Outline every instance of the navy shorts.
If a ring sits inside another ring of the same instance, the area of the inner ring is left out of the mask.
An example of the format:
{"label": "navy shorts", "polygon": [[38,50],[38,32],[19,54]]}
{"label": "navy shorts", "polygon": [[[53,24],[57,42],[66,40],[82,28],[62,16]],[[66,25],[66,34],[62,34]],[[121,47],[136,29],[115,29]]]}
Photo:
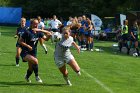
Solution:
{"label": "navy shorts", "polygon": [[87,31],[86,33],[85,31],[85,36],[88,37],[92,37],[94,35],[90,32],[92,31]]}
{"label": "navy shorts", "polygon": [[123,34],[122,37],[123,42],[124,41],[128,41],[129,39],[129,35],[127,34]]}
{"label": "navy shorts", "polygon": [[35,57],[35,59],[37,55],[36,51],[29,51],[31,52],[24,50],[22,50],[20,55],[21,57],[23,62],[28,62],[24,60],[24,57],[29,54]]}

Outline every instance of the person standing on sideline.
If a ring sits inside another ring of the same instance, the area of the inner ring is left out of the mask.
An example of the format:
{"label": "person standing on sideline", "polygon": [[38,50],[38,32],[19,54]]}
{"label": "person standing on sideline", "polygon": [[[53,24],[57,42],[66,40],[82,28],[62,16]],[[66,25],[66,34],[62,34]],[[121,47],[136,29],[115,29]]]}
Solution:
{"label": "person standing on sideline", "polygon": [[16,57],[15,55],[16,63],[17,68],[19,66],[19,62],[21,50],[21,46],[18,42],[19,38],[22,36],[22,35],[28,28],[29,27],[25,26],[26,22],[26,18],[21,18],[20,27],[18,27],[16,33],[14,37],[17,38],[18,38],[17,40],[16,47]]}
{"label": "person standing on sideline", "polygon": [[133,26],[131,29],[130,34],[131,35],[130,38],[131,36],[130,47],[134,41],[134,48],[135,48],[138,55],[139,57],[139,53],[138,42],[139,28],[137,22],[138,21],[134,21]]}
{"label": "person standing on sideline", "polygon": [[125,46],[127,49],[127,54],[129,54],[129,51],[130,49],[127,43],[127,42],[129,39],[128,25],[128,20],[124,20],[123,23],[124,24],[123,28],[121,32],[122,36],[121,34],[121,40],[119,42],[119,51],[121,52],[122,47]]}
{"label": "person standing on sideline", "polygon": [[51,30],[54,32],[59,32],[59,27],[63,24],[57,19],[56,15],[53,15],[53,18],[50,22]]}
{"label": "person standing on sideline", "polygon": [[[44,30],[45,26],[43,22],[41,21],[41,17],[39,16],[37,17],[39,24],[38,25],[38,29],[40,29]],[[39,40],[40,44],[45,51],[45,54],[47,54],[48,50],[47,52],[47,48],[45,44],[44,45],[44,41],[45,40],[41,39]]]}
{"label": "person standing on sideline", "polygon": [[63,27],[62,38],[59,42],[57,42],[55,47],[54,58],[56,66],[58,67],[60,71],[63,75],[63,77],[65,80],[67,84],[67,85],[71,86],[72,85],[68,77],[68,72],[66,68],[66,63],[69,64],[72,69],[79,75],[81,75],[80,70],[80,68],[74,57],[71,53],[69,48],[73,45],[77,50],[79,54],[80,53],[80,49],[78,45],[74,42],[72,37],[70,35],[70,29],[65,27],[64,29]]}
{"label": "person standing on sideline", "polygon": [[37,47],[38,41],[39,39],[43,39],[47,41],[51,37],[51,33],[48,31],[40,29],[38,29],[38,23],[39,23],[37,19],[32,19],[31,24],[31,26],[29,30],[25,31],[23,35],[20,37],[19,42],[22,46],[22,49],[21,56],[25,63],[26,60],[28,63],[28,67],[27,72],[25,76],[26,81],[30,83],[31,83],[31,80],[29,78],[31,75],[34,70],[35,76],[36,81],[42,83],[42,81],[39,76],[38,73],[38,66],[37,51]]}
{"label": "person standing on sideline", "polygon": [[[56,15],[53,15],[53,18],[50,22],[51,31],[52,33],[59,32],[60,32],[60,28],[59,30],[60,26],[62,26],[62,22],[61,24],[60,20],[57,19]],[[51,43],[53,43],[53,40],[51,38]]]}

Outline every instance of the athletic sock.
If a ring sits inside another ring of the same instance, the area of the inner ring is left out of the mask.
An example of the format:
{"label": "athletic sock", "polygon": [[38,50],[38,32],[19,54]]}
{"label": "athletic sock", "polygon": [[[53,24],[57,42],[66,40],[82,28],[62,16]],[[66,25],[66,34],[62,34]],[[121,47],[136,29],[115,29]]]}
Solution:
{"label": "athletic sock", "polygon": [[47,48],[45,44],[42,45],[42,46],[45,51],[46,55],[47,53]]}
{"label": "athletic sock", "polygon": [[90,45],[90,49],[93,49],[94,43],[95,42],[91,42]]}
{"label": "athletic sock", "polygon": [[127,54],[129,55],[130,48],[127,48]]}
{"label": "athletic sock", "polygon": [[82,72],[78,71],[76,72],[79,77],[81,74],[81,73]]}
{"label": "athletic sock", "polygon": [[28,78],[31,76],[32,72],[32,70],[31,72],[28,68],[26,76]]}
{"label": "athletic sock", "polygon": [[138,54],[139,57],[139,49],[137,47],[136,50]]}
{"label": "athletic sock", "polygon": [[35,74],[35,76],[38,76],[38,64],[34,64],[32,65],[33,69],[33,70]]}
{"label": "athletic sock", "polygon": [[119,43],[119,51],[121,52],[122,47],[122,43]]}
{"label": "athletic sock", "polygon": [[16,57],[16,64],[19,64],[19,57]]}

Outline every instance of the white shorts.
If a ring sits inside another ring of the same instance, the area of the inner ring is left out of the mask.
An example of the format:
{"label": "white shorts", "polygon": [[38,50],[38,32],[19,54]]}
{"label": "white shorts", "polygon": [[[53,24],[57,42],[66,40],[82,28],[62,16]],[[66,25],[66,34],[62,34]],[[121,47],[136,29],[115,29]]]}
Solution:
{"label": "white shorts", "polygon": [[70,55],[64,56],[65,57],[59,56],[60,57],[56,56],[54,57],[55,63],[58,68],[62,68],[60,67],[64,66],[65,63],[69,64],[67,63],[71,62],[69,61],[75,58],[73,56],[71,53]]}

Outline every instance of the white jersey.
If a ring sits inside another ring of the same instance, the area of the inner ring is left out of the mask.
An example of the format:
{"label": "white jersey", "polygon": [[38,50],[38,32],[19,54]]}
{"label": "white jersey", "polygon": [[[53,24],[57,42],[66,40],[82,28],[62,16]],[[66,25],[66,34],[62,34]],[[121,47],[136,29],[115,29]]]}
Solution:
{"label": "white jersey", "polygon": [[69,21],[68,20],[67,25],[71,25],[72,23],[73,22]]}
{"label": "white jersey", "polygon": [[71,53],[69,48],[71,47],[73,42],[75,42],[73,40],[73,36],[72,38],[70,35],[68,39],[64,39],[64,38],[63,36],[61,41],[56,43],[56,45],[54,55],[55,62],[56,64],[59,68],[63,66],[64,65],[64,61],[67,63],[72,59],[74,58],[72,54]]}
{"label": "white jersey", "polygon": [[40,22],[38,25],[38,29],[41,29],[45,27],[43,26],[45,26],[43,22]]}
{"label": "white jersey", "polygon": [[57,19],[53,20],[50,21],[51,29],[58,29],[59,27],[59,25],[63,24]]}

